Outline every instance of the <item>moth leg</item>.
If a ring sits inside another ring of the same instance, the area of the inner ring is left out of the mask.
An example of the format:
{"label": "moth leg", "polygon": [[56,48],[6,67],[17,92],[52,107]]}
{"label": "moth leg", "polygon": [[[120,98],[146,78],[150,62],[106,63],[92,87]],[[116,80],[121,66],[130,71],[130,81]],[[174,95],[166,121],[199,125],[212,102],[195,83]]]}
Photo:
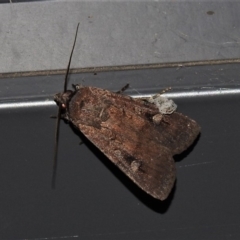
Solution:
{"label": "moth leg", "polygon": [[164,89],[160,92],[151,96],[151,97],[145,99],[151,99],[149,98],[154,99],[160,97],[162,95],[167,92],[171,90],[171,87],[168,87]]}
{"label": "moth leg", "polygon": [[[159,93],[161,95],[171,90],[171,87],[168,87],[164,89]],[[156,95],[158,95],[157,93]]]}
{"label": "moth leg", "polygon": [[[62,115],[61,113],[60,119],[68,120],[67,116],[63,113]],[[50,118],[55,119],[57,119],[57,116],[53,115],[50,115]]]}
{"label": "moth leg", "polygon": [[125,86],[115,93],[119,94],[122,94],[129,86],[129,84],[126,84]]}
{"label": "moth leg", "polygon": [[[57,116],[53,115],[50,115],[50,118],[53,119],[57,119]],[[66,119],[65,115],[63,113],[60,117],[60,119]]]}

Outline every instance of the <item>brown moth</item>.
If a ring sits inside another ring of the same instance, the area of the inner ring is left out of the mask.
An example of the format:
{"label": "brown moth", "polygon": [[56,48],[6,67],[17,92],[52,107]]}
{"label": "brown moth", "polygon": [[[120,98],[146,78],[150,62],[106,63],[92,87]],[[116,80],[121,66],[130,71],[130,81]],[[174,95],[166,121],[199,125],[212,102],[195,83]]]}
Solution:
{"label": "brown moth", "polygon": [[[59,107],[59,116],[69,121],[78,129],[137,185],[143,190],[153,197],[161,200],[165,200],[171,191],[175,181],[176,175],[176,170],[173,156],[182,152],[188,148],[194,141],[200,132],[200,127],[195,121],[184,115],[175,111],[175,108],[169,112],[163,113],[160,109],[161,105],[158,100],[154,97],[142,100],[133,98],[125,95],[94,87],[85,87],[78,85],[74,85],[74,91],[65,89],[63,93],[59,93],[54,96],[55,101]],[[54,169],[56,169],[56,155],[55,158],[55,165]],[[58,138],[58,132],[55,137]]]}

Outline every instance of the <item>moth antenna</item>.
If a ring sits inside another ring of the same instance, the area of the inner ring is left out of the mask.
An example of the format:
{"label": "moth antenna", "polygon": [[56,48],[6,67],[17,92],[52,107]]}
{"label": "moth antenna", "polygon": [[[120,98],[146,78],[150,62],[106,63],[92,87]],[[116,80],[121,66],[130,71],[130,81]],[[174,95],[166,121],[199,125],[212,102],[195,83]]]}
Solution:
{"label": "moth antenna", "polygon": [[67,88],[67,81],[68,75],[70,68],[71,61],[73,53],[74,50],[77,37],[78,30],[79,26],[80,23],[78,23],[77,27],[74,41],[70,56],[68,64],[67,69],[65,76],[64,88],[64,92],[66,92]]}
{"label": "moth antenna", "polygon": [[[61,114],[61,112],[62,108],[60,103],[59,105],[57,119],[56,123],[55,136],[54,156],[53,165],[52,182],[52,187],[54,190],[55,186],[56,179],[57,163],[57,158],[58,148],[59,130]],[[66,72],[65,76],[64,87],[64,92],[66,92],[67,84],[67,80],[70,67],[72,57],[75,45],[76,42],[79,25],[81,23],[78,23],[77,27],[74,41],[70,56]]]}
{"label": "moth antenna", "polygon": [[52,180],[52,189],[55,189],[56,176],[57,166],[57,161],[58,147],[59,133],[59,129],[61,114],[61,105],[59,105],[57,119],[55,133],[55,138],[54,155],[53,165]]}

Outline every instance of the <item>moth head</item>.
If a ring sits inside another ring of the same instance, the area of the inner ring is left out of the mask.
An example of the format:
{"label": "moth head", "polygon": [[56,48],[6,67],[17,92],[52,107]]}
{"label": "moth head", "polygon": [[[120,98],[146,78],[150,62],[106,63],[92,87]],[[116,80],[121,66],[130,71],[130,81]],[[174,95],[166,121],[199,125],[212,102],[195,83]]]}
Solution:
{"label": "moth head", "polygon": [[67,90],[66,92],[62,93],[58,93],[54,96],[54,100],[57,104],[58,106],[60,105],[62,109],[66,109],[66,107],[72,96],[73,92],[72,90]]}

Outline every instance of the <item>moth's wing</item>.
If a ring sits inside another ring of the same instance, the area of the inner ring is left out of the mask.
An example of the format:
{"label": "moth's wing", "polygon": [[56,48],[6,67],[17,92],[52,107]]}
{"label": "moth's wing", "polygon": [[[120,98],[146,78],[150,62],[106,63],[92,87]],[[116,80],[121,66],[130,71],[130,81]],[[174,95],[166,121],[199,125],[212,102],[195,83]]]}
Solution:
{"label": "moth's wing", "polygon": [[182,152],[188,148],[192,144],[199,134],[200,132],[200,127],[197,122],[182,114],[177,112],[175,112],[169,115],[163,115],[161,122],[159,124],[155,124],[155,129],[158,133],[155,133],[155,137],[157,137],[160,143],[170,149],[173,154],[173,155],[178,154]]}
{"label": "moth's wing", "polygon": [[142,189],[154,197],[163,200],[168,196],[175,182],[175,166],[171,151],[167,148],[159,143],[156,138],[151,137],[153,132],[159,133],[154,130],[154,125],[143,115],[138,111],[142,112],[142,103],[136,103],[132,98],[109,92],[110,91],[88,87],[82,89],[76,93],[69,104],[69,118],[79,130],[114,163]]}
{"label": "moth's wing", "polygon": [[[97,129],[92,126],[88,126],[80,123],[79,127],[84,135],[93,143],[115,164],[134,182],[142,189],[153,197],[164,201],[168,196],[174,184],[176,174],[175,163],[169,150],[155,142],[142,139],[138,133],[134,131],[129,132],[129,128],[123,123],[122,128],[115,132],[111,129],[105,128]],[[123,131],[125,127],[126,131]]]}
{"label": "moth's wing", "polygon": [[[136,100],[126,96],[112,93],[106,90],[90,87],[86,87],[75,93],[72,99],[69,103],[68,112],[68,119],[90,140],[114,163],[142,189],[154,197],[161,200],[166,199],[174,184],[176,172],[174,161],[172,157],[173,155],[182,151],[191,144],[196,137],[199,131],[198,125],[192,120],[178,113],[174,113],[168,116],[162,114],[162,120],[157,125],[152,118],[159,113],[158,109],[152,104]],[[186,128],[192,129],[185,134]]]}

